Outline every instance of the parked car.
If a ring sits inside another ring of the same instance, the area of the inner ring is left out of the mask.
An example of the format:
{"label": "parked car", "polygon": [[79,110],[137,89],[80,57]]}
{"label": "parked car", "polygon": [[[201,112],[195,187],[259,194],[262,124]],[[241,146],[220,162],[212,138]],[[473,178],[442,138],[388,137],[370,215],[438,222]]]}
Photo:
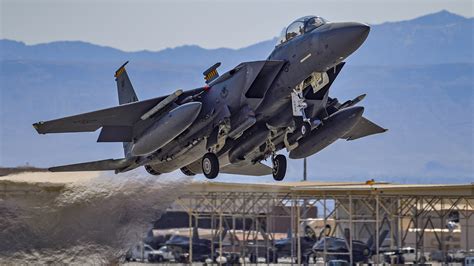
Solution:
{"label": "parked car", "polygon": [[126,261],[137,261],[146,262],[148,259],[150,253],[153,252],[157,252],[149,245],[141,243],[138,243],[135,245],[127,251],[125,258]]}
{"label": "parked car", "polygon": [[464,265],[467,266],[474,266],[474,256],[469,256],[465,257]]}
{"label": "parked car", "polygon": [[443,258],[443,251],[437,250],[438,251],[433,251],[431,254],[431,258],[433,261],[444,262],[444,261],[449,263],[454,262],[464,262],[466,257],[470,255],[470,251],[460,250],[451,250],[447,251],[447,252]]}
{"label": "parked car", "polygon": [[[325,237],[314,244],[313,248],[313,252],[320,253],[324,251],[326,246],[326,251],[332,253],[350,253],[346,245],[346,240],[342,238],[332,237]],[[352,246],[353,262],[367,262],[371,254],[371,250],[369,246],[365,243],[357,240],[352,240]],[[326,257],[330,260],[340,260],[349,261],[350,259],[349,255],[344,255],[329,255]]]}
{"label": "parked car", "polygon": [[[325,250],[330,253],[347,253],[345,254],[331,254],[325,257],[328,260],[337,260],[350,261],[349,249],[348,244],[346,238],[334,237],[327,236],[322,238],[314,244],[312,249],[315,254],[321,253]],[[377,244],[375,235],[373,235],[365,242],[357,240],[352,240],[352,254],[353,262],[362,262],[367,263],[371,258],[371,256],[377,252],[377,245],[380,247],[383,242],[387,236],[389,232],[388,230],[383,230],[380,234]]]}
{"label": "parked car", "polygon": [[161,262],[175,260],[175,254],[173,250],[169,247],[167,246],[163,246],[157,250],[150,251],[148,254],[148,258],[147,256],[149,262]]}
{"label": "parked car", "polygon": [[409,263],[419,263],[423,264],[431,258],[431,255],[427,252],[424,253],[418,252],[418,262],[417,260],[417,256],[416,251],[414,248],[410,247],[403,247],[402,249],[390,251],[386,251],[383,253],[385,262],[388,263],[400,264]]}
{"label": "parked car", "polygon": [[331,260],[328,262],[328,266],[349,266],[350,263],[348,261],[342,260]]}

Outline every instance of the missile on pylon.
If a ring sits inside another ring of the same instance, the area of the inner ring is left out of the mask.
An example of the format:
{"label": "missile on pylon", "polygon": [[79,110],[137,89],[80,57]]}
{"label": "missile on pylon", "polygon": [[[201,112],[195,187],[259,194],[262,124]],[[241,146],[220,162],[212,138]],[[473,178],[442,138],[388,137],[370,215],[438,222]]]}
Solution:
{"label": "missile on pylon", "polygon": [[339,107],[340,110],[346,108],[353,106],[361,101],[365,98],[366,94],[363,94],[358,96],[352,100],[349,100],[345,102],[340,106]]}

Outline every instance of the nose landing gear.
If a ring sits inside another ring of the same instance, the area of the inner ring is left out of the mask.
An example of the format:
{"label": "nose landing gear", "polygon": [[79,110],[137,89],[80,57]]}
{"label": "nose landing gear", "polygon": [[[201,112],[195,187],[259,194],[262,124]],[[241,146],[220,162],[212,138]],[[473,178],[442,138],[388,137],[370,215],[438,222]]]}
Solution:
{"label": "nose landing gear", "polygon": [[280,154],[273,157],[272,156],[273,168],[272,173],[275,181],[281,181],[284,179],[286,172],[287,165],[287,161],[285,156]]}
{"label": "nose landing gear", "polygon": [[219,173],[219,162],[217,157],[216,154],[209,152],[204,155],[202,161],[202,171],[206,177],[206,178],[210,179],[214,179]]}
{"label": "nose landing gear", "polygon": [[297,128],[300,127],[300,132],[302,136],[303,137],[307,136],[311,130],[311,123],[310,119],[306,117],[305,110],[306,106],[307,108],[307,104],[303,95],[302,90],[298,87],[298,88],[294,90],[291,94],[292,104],[293,115],[296,121],[296,124]]}

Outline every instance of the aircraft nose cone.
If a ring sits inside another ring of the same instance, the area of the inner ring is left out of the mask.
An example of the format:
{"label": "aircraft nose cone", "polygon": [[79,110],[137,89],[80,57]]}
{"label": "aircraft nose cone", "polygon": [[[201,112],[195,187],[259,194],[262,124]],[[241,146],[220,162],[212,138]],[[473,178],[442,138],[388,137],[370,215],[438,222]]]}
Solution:
{"label": "aircraft nose cone", "polygon": [[357,50],[367,38],[370,31],[370,27],[365,24],[353,22],[347,23],[333,23],[332,29],[327,32],[327,43],[336,56],[345,58]]}
{"label": "aircraft nose cone", "polygon": [[368,25],[360,23],[353,23],[349,25],[344,27],[343,28],[344,33],[345,37],[345,40],[348,44],[356,49],[360,47],[362,44],[367,38],[370,31],[370,27]]}

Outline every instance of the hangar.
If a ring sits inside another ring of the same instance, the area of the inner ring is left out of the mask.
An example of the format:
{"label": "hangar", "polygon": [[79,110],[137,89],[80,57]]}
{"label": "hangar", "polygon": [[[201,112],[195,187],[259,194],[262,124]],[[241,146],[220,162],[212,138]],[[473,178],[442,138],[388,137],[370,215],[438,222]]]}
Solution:
{"label": "hangar", "polygon": [[[474,211],[474,184],[395,184],[370,180],[364,183],[349,182],[307,182],[256,184],[226,183],[210,182],[194,183],[186,188],[184,193],[175,202],[168,211],[185,211],[188,215],[188,230],[192,245],[192,230],[202,219],[211,225],[209,229],[219,232],[226,228],[239,240],[238,245],[232,245],[233,251],[239,252],[242,257],[264,251],[268,254],[257,254],[259,258],[272,256],[269,252],[277,239],[288,230],[287,236],[291,236],[291,263],[304,263],[301,238],[305,233],[301,225],[307,223],[320,228],[327,224],[334,226],[329,235],[346,239],[347,253],[336,253],[324,250],[323,258],[333,255],[345,255],[353,262],[352,246],[353,240],[367,241],[371,238],[380,245],[375,245],[375,254],[383,253],[381,249],[399,250],[412,246],[416,262],[427,260],[430,252],[436,251],[440,252],[440,260],[449,261],[448,253],[453,250],[470,250],[474,248],[474,222],[472,218]],[[217,239],[221,254],[225,245],[223,239]],[[373,262],[382,263],[382,256],[373,256]],[[388,231],[384,239],[380,239],[382,231]],[[189,255],[192,261],[192,248]]]}

